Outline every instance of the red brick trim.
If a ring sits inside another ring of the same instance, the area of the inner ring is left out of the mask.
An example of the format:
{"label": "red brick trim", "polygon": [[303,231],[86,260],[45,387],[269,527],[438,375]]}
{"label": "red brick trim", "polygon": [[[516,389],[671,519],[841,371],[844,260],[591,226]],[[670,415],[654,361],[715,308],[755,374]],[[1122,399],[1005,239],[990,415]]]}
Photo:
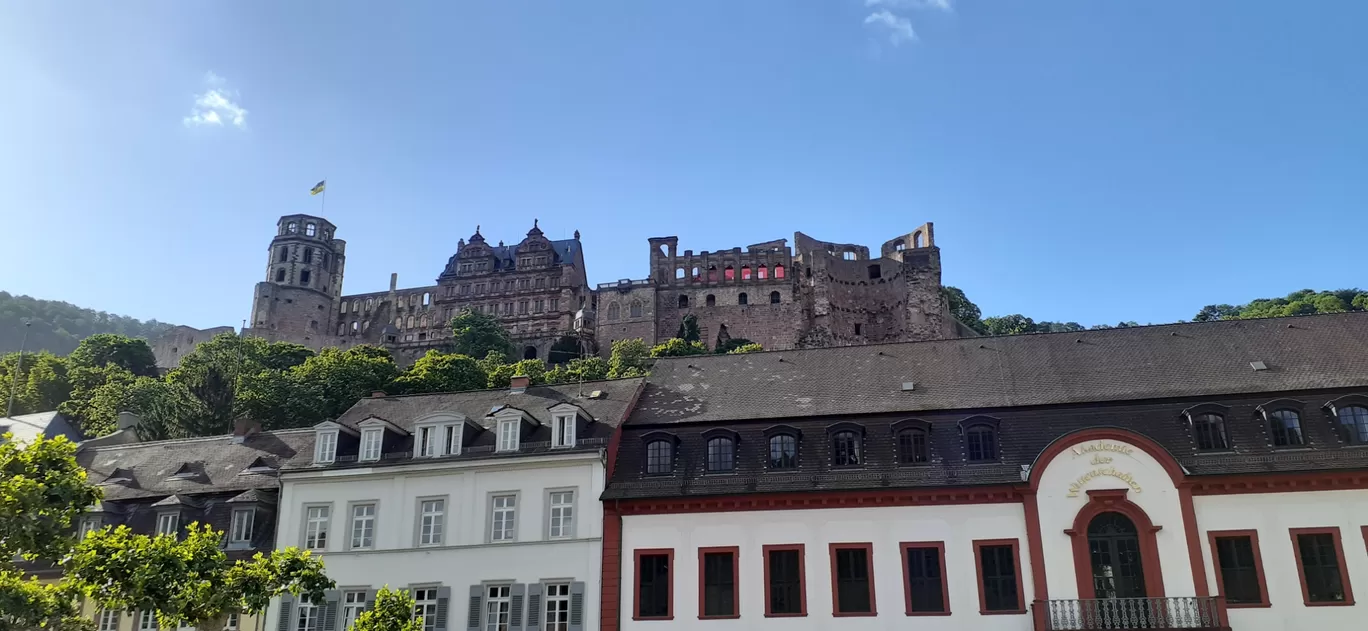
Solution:
{"label": "red brick trim", "polygon": [[680,497],[621,501],[619,510],[625,515],[728,512],[838,508],[893,507],[906,506],[1013,503],[1021,502],[1021,493],[1011,484],[957,488],[797,493],[761,493],[744,495],[685,498]]}
{"label": "red brick trim", "polygon": [[1028,555],[1031,562],[1033,590],[1035,600],[1048,601],[1048,584],[1044,560],[1043,545],[1037,494],[1032,491],[1024,491],[1023,496],[1023,505],[1027,537]]}
{"label": "red brick trim", "polygon": [[[1318,527],[1316,528],[1293,528],[1289,529],[1292,546],[1292,551],[1295,559],[1304,602],[1306,607],[1339,606],[1351,606],[1355,604],[1342,545],[1339,527]],[[1345,597],[1344,601],[1334,602],[1314,602],[1310,601],[1303,563],[1298,544],[1299,535],[1326,534],[1331,535],[1335,547],[1338,566]]]}
{"label": "red brick trim", "polygon": [[[920,542],[900,542],[900,561],[902,568],[905,612],[906,616],[947,616],[951,614],[949,598],[948,575],[945,559],[945,545],[943,541],[924,541]],[[914,549],[936,549],[939,561],[942,596],[942,611],[936,612],[917,612],[912,610],[912,597],[908,559],[908,552]]]}
{"label": "red brick trim", "polygon": [[[762,561],[764,569],[764,579],[765,617],[799,617],[807,615],[806,598],[806,591],[807,583],[806,579],[805,548],[804,544],[777,544],[762,546]],[[800,590],[800,613],[772,613],[770,609],[771,604],[770,551],[790,551],[798,551]]]}
{"label": "red brick trim", "polygon": [[[699,577],[698,612],[698,618],[702,620],[721,619],[732,619],[740,617],[739,576],[740,555],[738,546],[725,546],[721,547],[699,547],[698,552],[698,573]],[[722,553],[730,554],[732,558],[732,566],[733,582],[732,586],[733,606],[733,613],[729,615],[706,615],[705,600],[705,556],[709,554],[720,554]]]}
{"label": "red brick trim", "polygon": [[1082,507],[1077,514],[1072,528],[1064,531],[1071,539],[1079,599],[1092,599],[1097,597],[1092,579],[1092,570],[1087,532],[1091,521],[1102,513],[1115,512],[1124,515],[1133,522],[1137,530],[1147,597],[1160,598],[1165,596],[1164,586],[1155,533],[1163,527],[1154,525],[1144,510],[1126,498],[1128,489],[1088,490],[1089,502]]}
{"label": "red brick trim", "polygon": [[1110,440],[1128,443],[1144,451],[1157,461],[1169,475],[1175,487],[1180,486],[1184,481],[1185,475],[1181,467],[1170,453],[1155,441],[1141,434],[1118,428],[1108,428],[1104,427],[1079,430],[1056,439],[1039,454],[1031,466],[1029,480],[1029,488],[1033,491],[1038,489],[1044,469],[1058,456],[1079,443],[1100,440]]}
{"label": "red brick trim", "polygon": [[[654,549],[635,549],[633,556],[633,602],[632,619],[637,621],[672,620],[674,612],[673,604],[674,586],[674,549],[656,548]],[[663,616],[654,616],[644,617],[639,615],[641,594],[640,587],[640,562],[642,556],[657,556],[659,555],[667,556],[667,614]]]}
{"label": "red brick trim", "polygon": [[1188,479],[1194,496],[1260,493],[1276,493],[1301,491],[1356,490],[1368,489],[1368,472],[1360,471],[1322,471],[1303,473],[1278,473],[1247,475],[1213,476],[1193,477]]}
{"label": "red brick trim", "polygon": [[[832,609],[834,617],[862,617],[877,616],[877,601],[875,593],[874,559],[872,543],[829,543],[829,552],[831,580]],[[841,612],[839,606],[837,571],[837,551],[850,549],[865,550],[869,587],[869,612]]]}
{"label": "red brick trim", "polygon": [[1201,550],[1201,539],[1196,517],[1193,497],[1190,484],[1179,485],[1178,491],[1180,507],[1189,560],[1193,577],[1195,596],[1200,597],[1206,597],[1210,594],[1205,567],[1205,560]]}
{"label": "red brick trim", "polygon": [[[1248,530],[1218,530],[1208,531],[1209,546],[1215,575],[1218,594],[1226,598],[1226,608],[1265,608],[1271,606],[1264,570],[1257,530]],[[1259,603],[1238,603],[1230,602],[1224,585],[1217,545],[1217,540],[1224,538],[1249,538],[1253,553],[1260,599]]]}
{"label": "red brick trim", "polygon": [[[1022,568],[1020,561],[1019,538],[1006,539],[973,540],[974,559],[981,615],[1001,615],[1026,614],[1026,596],[1023,589]],[[986,607],[986,594],[984,586],[983,566],[981,549],[986,546],[1011,546],[1014,561],[1018,608],[1011,610],[999,610],[989,611]]]}
{"label": "red brick trim", "polygon": [[618,631],[620,623],[622,549],[622,518],[612,507],[610,503],[605,502],[603,510],[604,521],[602,547],[600,601],[600,623],[601,631]]}

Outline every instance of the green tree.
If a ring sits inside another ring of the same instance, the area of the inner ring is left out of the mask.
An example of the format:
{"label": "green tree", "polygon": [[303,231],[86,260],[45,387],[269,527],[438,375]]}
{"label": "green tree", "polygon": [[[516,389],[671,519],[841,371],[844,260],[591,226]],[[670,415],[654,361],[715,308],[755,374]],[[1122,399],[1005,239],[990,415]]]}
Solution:
{"label": "green tree", "polygon": [[58,411],[76,421],[84,435],[93,437],[109,433],[115,429],[116,415],[121,410],[109,408],[109,401],[116,398],[110,393],[120,388],[126,388],[139,378],[132,373],[116,365],[108,364],[100,367],[72,367],[67,374],[72,389],[69,398],[58,406]]}
{"label": "green tree", "polygon": [[115,365],[137,376],[145,376],[154,377],[159,375],[153,353],[145,340],[132,338],[126,336],[106,333],[94,335],[83,340],[68,358],[71,366],[96,368],[108,365]]}
{"label": "green tree", "polygon": [[1017,313],[1005,316],[991,317],[983,319],[984,332],[990,335],[1017,335],[1037,332],[1035,322],[1030,318]]}
{"label": "green tree", "polygon": [[0,353],[17,351],[25,340],[24,348],[35,352],[44,350],[60,356],[70,354],[82,339],[95,334],[110,333],[131,337],[154,339],[173,326],[153,320],[144,322],[131,318],[83,308],[65,302],[37,299],[22,295],[16,296],[0,290]]}
{"label": "green tree", "polygon": [[423,618],[414,616],[415,600],[406,590],[391,590],[387,584],[376,593],[373,604],[358,615],[350,631],[423,631]]}
{"label": "green tree", "polygon": [[[178,367],[166,376],[167,381],[182,385],[204,405],[203,418],[194,419],[192,435],[225,433],[231,430],[234,419],[257,409],[240,401],[239,390],[244,380],[250,377],[254,378],[264,371],[286,371],[305,362],[315,356],[312,351],[298,344],[286,343],[271,343],[256,337],[243,337],[230,333],[223,333],[205,342],[181,359]],[[260,403],[259,392],[253,400]]]}
{"label": "green tree", "polygon": [[701,342],[701,332],[695,315],[691,313],[685,315],[682,319],[675,337],[691,343],[694,342]]}
{"label": "green tree", "polygon": [[942,293],[947,303],[951,316],[963,324],[980,333],[986,332],[980,308],[967,298],[964,292],[958,288],[951,286],[942,286]]}
{"label": "green tree", "polygon": [[727,352],[729,354],[741,354],[764,351],[762,345],[755,343],[747,343],[749,344],[742,345],[732,349]]}
{"label": "green tree", "polygon": [[708,351],[705,345],[697,341],[690,342],[679,338],[671,338],[664,343],[651,347],[650,356],[654,358],[665,357],[675,357],[707,354]]}
{"label": "green tree", "polygon": [[760,346],[746,338],[728,338],[718,343],[715,347],[713,352],[716,354],[728,354],[739,348],[751,346]]}
{"label": "green tree", "polygon": [[469,309],[464,309],[450,321],[453,334],[452,348],[456,353],[472,357],[485,357],[491,352],[497,352],[508,356],[513,345],[507,332],[497,318],[490,314],[478,313]]}
{"label": "green tree", "polygon": [[645,376],[649,373],[650,349],[641,338],[618,339],[612,343],[610,357],[608,363],[608,378],[613,379]]}
{"label": "green tree", "polygon": [[573,360],[583,357],[582,347],[579,339],[573,336],[562,336],[553,344],[549,350],[547,363],[554,366],[559,366],[567,364]]}
{"label": "green tree", "polygon": [[434,392],[452,392],[486,388],[488,380],[488,376],[477,361],[468,356],[430,350],[398,378],[394,381],[394,392],[402,394],[410,394]]}
{"label": "green tree", "polygon": [[[14,407],[13,413],[17,415],[54,410],[70,397],[71,385],[68,375],[68,366],[65,359],[44,351],[37,353],[25,353],[21,365],[19,353],[10,353],[0,359],[0,406],[7,405],[11,386],[15,388]],[[14,373],[19,370],[17,381]],[[0,413],[5,409],[0,407]]]}
{"label": "green tree", "polygon": [[1240,308],[1227,304],[1212,304],[1204,307],[1194,316],[1193,321],[1200,322],[1237,318],[1239,314]]}
{"label": "green tree", "polygon": [[576,383],[606,379],[609,371],[608,362],[599,357],[588,357],[571,360],[566,366],[559,366],[545,373],[544,378],[545,382],[550,384],[563,383]]}
{"label": "green tree", "polygon": [[398,377],[399,370],[388,350],[370,345],[359,345],[348,349],[328,348],[289,371],[297,389],[317,404],[312,413],[291,426],[309,426],[326,419],[336,418],[362,398],[377,390],[382,390]]}
{"label": "green tree", "polygon": [[491,372],[487,373],[489,388],[509,388],[512,376],[526,376],[530,378],[530,385],[540,385],[544,383],[547,370],[545,364],[539,359],[529,359],[511,363],[502,363],[496,366]]}

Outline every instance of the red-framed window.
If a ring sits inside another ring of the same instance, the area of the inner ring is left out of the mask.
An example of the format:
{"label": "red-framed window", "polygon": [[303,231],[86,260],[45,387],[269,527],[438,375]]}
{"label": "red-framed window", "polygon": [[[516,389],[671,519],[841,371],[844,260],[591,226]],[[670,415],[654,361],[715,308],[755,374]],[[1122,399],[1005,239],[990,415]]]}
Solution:
{"label": "red-framed window", "polygon": [[829,548],[832,584],[833,615],[838,617],[853,616],[877,616],[875,600],[875,587],[873,569],[873,552],[871,543],[830,543]]}
{"label": "red-framed window", "polygon": [[739,617],[739,548],[735,546],[728,547],[702,547],[698,549],[699,569],[699,619],[723,619]]}
{"label": "red-framed window", "polygon": [[1295,528],[1289,529],[1305,606],[1349,606],[1354,604],[1352,589],[1347,571],[1339,527],[1323,527],[1319,528]]}
{"label": "red-framed window", "polygon": [[945,546],[943,541],[932,541],[928,542],[904,542],[900,544],[900,554],[903,573],[905,610],[907,616],[921,616],[950,615],[945,557]]}
{"label": "red-framed window", "polygon": [[762,549],[764,566],[765,594],[765,617],[806,616],[805,549],[804,544],[781,544],[779,545],[765,545]]}
{"label": "red-framed window", "polygon": [[979,590],[980,613],[985,615],[1002,614],[1022,614],[1026,613],[1018,539],[973,540],[975,565]]}
{"label": "red-framed window", "polygon": [[1257,530],[1223,530],[1207,532],[1219,594],[1225,597],[1228,608],[1270,607]]}
{"label": "red-framed window", "polygon": [[674,549],[636,549],[634,553],[634,591],[633,620],[673,620],[673,581]]}

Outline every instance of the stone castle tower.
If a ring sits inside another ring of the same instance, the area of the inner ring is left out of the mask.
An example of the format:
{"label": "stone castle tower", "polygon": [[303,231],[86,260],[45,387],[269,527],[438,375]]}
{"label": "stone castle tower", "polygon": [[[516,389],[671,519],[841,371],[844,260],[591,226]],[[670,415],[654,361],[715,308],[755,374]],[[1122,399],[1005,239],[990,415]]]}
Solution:
{"label": "stone castle tower", "polygon": [[342,290],[345,262],[345,241],[334,238],[336,227],[326,219],[307,215],[287,215],[278,220],[276,234],[269,245],[265,281],[256,284],[251,319],[244,333],[276,341],[296,342],[315,349],[336,344],[335,325]]}

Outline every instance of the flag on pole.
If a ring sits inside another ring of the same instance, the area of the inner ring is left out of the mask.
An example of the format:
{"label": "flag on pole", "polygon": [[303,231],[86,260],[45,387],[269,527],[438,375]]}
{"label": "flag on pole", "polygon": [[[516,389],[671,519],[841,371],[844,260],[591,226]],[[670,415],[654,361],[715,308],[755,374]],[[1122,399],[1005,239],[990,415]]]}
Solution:
{"label": "flag on pole", "polygon": [[311,195],[317,195],[324,192],[326,184],[326,179],[317,183],[311,190]]}

